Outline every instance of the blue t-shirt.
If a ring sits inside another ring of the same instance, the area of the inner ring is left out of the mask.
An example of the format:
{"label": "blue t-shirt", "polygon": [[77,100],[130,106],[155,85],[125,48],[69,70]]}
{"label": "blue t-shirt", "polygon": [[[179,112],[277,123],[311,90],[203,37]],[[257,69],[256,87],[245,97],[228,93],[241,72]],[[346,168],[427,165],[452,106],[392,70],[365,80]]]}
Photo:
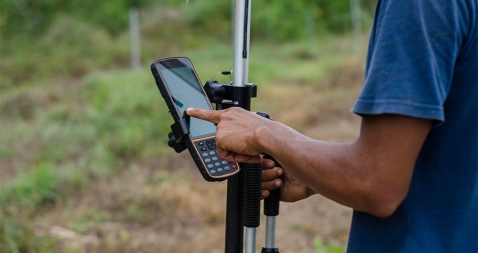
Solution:
{"label": "blue t-shirt", "polygon": [[434,120],[434,124],[418,157],[408,195],[391,217],[381,219],[367,213],[354,211],[347,252],[383,252],[387,253],[402,252],[412,253],[421,252],[439,253],[462,252],[478,253],[478,66],[478,0],[379,0],[371,35],[364,87],[352,111],[360,115],[389,113]]}

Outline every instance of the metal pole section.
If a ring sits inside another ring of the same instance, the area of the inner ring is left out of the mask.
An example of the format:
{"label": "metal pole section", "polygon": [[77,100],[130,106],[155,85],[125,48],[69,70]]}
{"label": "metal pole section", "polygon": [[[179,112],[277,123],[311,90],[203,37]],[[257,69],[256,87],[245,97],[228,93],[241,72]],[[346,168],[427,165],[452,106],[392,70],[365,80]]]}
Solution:
{"label": "metal pole section", "polygon": [[246,0],[235,0],[235,15],[234,22],[235,20],[234,29],[234,53],[233,76],[233,86],[244,86],[245,82],[244,77],[244,73],[243,54],[242,54],[244,46],[244,40],[245,10]]}
{"label": "metal pole section", "polygon": [[[235,177],[228,179],[228,198],[226,232],[226,253],[232,252],[237,253],[242,252],[242,248],[244,228],[236,226],[242,225],[246,227],[246,240],[245,244],[246,253],[255,253],[256,239],[256,229],[260,223],[260,199],[262,163],[247,164],[241,163],[241,172]],[[251,92],[253,86],[249,86],[247,82],[248,78],[249,52],[248,48],[250,39],[250,6],[251,0],[235,0],[234,35],[234,50],[233,85],[238,93],[233,102],[236,106],[240,106],[247,110],[250,110],[250,100],[253,96]],[[234,241],[233,245],[228,246],[229,238]],[[244,218],[242,223],[236,220],[240,217]],[[234,205],[236,212],[230,210]],[[234,245],[240,242],[242,245]],[[235,232],[232,227],[236,227]],[[227,234],[235,235],[237,236],[230,236]]]}
{"label": "metal pole section", "polygon": [[244,19],[248,22],[244,25],[245,32],[244,30],[244,40],[242,56],[243,56],[243,81],[246,85],[248,82],[249,65],[250,45],[250,31],[251,9],[251,0],[246,0],[246,3],[247,19]]}
{"label": "metal pole section", "polygon": [[[249,209],[245,211],[245,219],[244,224],[246,227],[245,253],[256,253],[256,229],[259,225],[260,221],[260,189],[261,163],[256,166],[249,164],[243,167],[249,171],[245,171],[245,183],[244,187],[245,191],[244,197],[246,197],[244,206]],[[236,7],[236,15],[242,15],[243,18],[239,24],[237,17],[236,20],[236,33],[235,42],[234,66],[234,86],[245,86],[248,82],[249,56],[250,32],[251,0],[242,0],[240,6],[242,7],[242,11],[238,10],[239,3]],[[240,72],[235,71],[237,66],[241,66]],[[242,75],[242,80],[240,80],[235,76]],[[242,25],[242,29],[238,28]],[[256,192],[258,196],[254,196]]]}
{"label": "metal pole section", "polygon": [[[225,253],[243,253],[243,247],[244,223],[243,220],[244,214],[243,209],[244,205],[243,200],[243,193],[244,189],[243,185],[244,177],[244,171],[242,170],[235,176],[228,179],[227,188],[226,227]],[[242,53],[244,37],[244,24],[245,0],[235,0],[234,21],[234,50],[233,73],[233,86],[244,86],[244,66],[242,63]]]}
{"label": "metal pole section", "polygon": [[256,244],[256,228],[254,227],[248,228],[250,227],[246,228],[246,242],[250,242],[248,243],[246,243],[245,250],[246,253],[253,252],[251,253],[256,252],[255,248]]}
{"label": "metal pole section", "polygon": [[267,216],[266,219],[266,236],[265,247],[268,248],[276,248],[275,242],[276,234],[276,216]]}

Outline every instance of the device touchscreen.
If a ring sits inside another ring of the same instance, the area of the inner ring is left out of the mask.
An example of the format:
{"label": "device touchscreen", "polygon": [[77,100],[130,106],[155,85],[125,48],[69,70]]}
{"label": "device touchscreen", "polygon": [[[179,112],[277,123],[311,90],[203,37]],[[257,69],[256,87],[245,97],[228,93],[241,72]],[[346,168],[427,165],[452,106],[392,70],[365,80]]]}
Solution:
{"label": "device touchscreen", "polygon": [[[212,110],[211,106],[206,97],[195,74],[191,68],[184,64],[174,64],[175,66],[163,66],[159,68],[161,73],[173,99],[175,105],[181,115],[184,115],[186,108],[200,108]],[[213,123],[195,118],[190,118],[189,129],[192,139],[196,139],[202,137],[215,135],[216,131],[216,127]],[[157,64],[161,65],[161,62]]]}

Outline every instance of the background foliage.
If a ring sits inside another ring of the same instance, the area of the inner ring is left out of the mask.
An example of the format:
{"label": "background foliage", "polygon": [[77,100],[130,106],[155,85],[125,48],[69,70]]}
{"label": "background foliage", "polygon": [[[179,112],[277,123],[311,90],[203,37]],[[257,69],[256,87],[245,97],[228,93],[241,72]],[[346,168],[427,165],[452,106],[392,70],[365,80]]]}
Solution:
{"label": "background foliage", "polygon": [[62,14],[67,14],[78,19],[87,20],[92,23],[103,27],[113,34],[119,33],[127,26],[128,20],[128,16],[123,14],[131,7],[141,7],[152,0],[126,0],[104,1],[84,0],[80,1],[68,0],[2,0],[0,12],[1,16],[0,25],[2,36],[9,35],[13,36],[22,34],[32,36],[41,34],[54,20],[55,16]]}
{"label": "background foliage", "polygon": [[[0,90],[13,86],[21,85],[35,79],[47,79],[57,75],[66,78],[82,76],[87,72],[97,68],[109,68],[124,67],[129,64],[128,30],[128,11],[131,7],[140,8],[143,22],[142,34],[144,54],[158,54],[162,44],[169,48],[174,44],[179,46],[196,47],[203,45],[211,38],[230,41],[232,32],[232,14],[233,0],[217,0],[211,1],[191,0],[189,4],[178,0],[132,0],[102,1],[86,0],[82,1],[64,0],[0,0],[0,52],[3,58],[0,62]],[[252,2],[252,40],[284,41],[310,38],[326,33],[341,34],[350,30],[349,0],[331,1],[324,0],[310,1],[303,0],[293,1],[282,1],[262,0]],[[362,0],[362,23],[370,24],[373,10],[373,0]],[[179,29],[183,32],[178,36],[175,29]],[[153,40],[156,44],[145,45]]]}
{"label": "background foliage", "polygon": [[[202,246],[201,237],[179,234],[178,238],[191,244],[170,243],[167,236],[177,230],[187,232],[189,228],[212,228],[222,232],[221,209],[201,198],[222,200],[224,193],[190,174],[187,156],[175,156],[164,144],[170,123],[170,115],[162,108],[147,65],[158,57],[173,55],[188,55],[204,81],[219,70],[231,69],[232,0],[226,0],[175,0],[118,0],[114,1],[70,0],[0,0],[0,252],[157,252],[158,248],[141,249],[133,244],[156,231],[156,227],[134,238],[136,229],[155,222],[164,230],[163,241],[159,240],[162,252],[185,252],[181,249]],[[342,101],[354,99],[348,92],[343,100],[343,91],[358,90],[349,85],[360,79],[360,66],[355,59],[352,45],[357,43],[357,38],[350,35],[349,0],[288,1],[254,0],[252,8],[252,42],[250,79],[262,85],[266,91],[261,108],[285,112],[281,119],[297,129],[307,130],[306,125],[316,125],[318,121],[333,122],[345,105]],[[138,8],[141,16],[141,40],[143,69],[130,70],[130,39],[128,29],[128,12],[131,7]],[[328,237],[313,239],[322,231],[306,228],[308,243],[318,251],[341,252],[343,247],[335,251],[335,242],[343,243],[346,232],[341,230]],[[362,21],[365,27],[371,22],[374,0],[361,0]],[[57,224],[69,228],[67,242],[62,232],[54,229]],[[173,163],[179,165],[174,171],[170,168]],[[330,73],[340,77],[329,77]]]}
{"label": "background foliage", "polygon": [[[56,16],[67,14],[71,17],[85,21],[95,26],[100,26],[115,36],[128,27],[128,18],[127,13],[129,8],[140,8],[146,6],[185,6],[184,1],[176,0],[129,0],[103,1],[85,0],[81,1],[67,0],[1,0],[0,19],[1,36],[37,36],[43,32],[54,22]],[[283,39],[290,39],[298,36],[303,36],[304,16],[313,18],[312,22],[318,30],[326,30],[332,32],[341,33],[350,29],[349,4],[348,0],[334,1],[321,0],[313,1],[300,0],[294,1],[283,1],[264,0],[260,1],[252,1],[253,7],[253,28],[256,33],[263,33],[267,38],[279,37]],[[195,15],[183,17],[197,27],[206,27],[209,33],[219,28],[230,26],[232,13],[231,9],[233,1],[229,0],[217,0],[213,1],[191,0],[189,4],[193,5],[202,11],[194,11]],[[363,21],[368,21],[374,6],[375,0],[362,0],[362,10],[365,15]]]}

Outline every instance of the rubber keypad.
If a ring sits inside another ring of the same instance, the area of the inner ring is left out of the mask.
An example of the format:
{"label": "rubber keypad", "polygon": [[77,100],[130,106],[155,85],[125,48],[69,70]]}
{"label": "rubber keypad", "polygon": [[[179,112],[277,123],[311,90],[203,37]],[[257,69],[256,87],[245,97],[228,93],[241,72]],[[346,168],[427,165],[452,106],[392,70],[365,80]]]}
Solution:
{"label": "rubber keypad", "polygon": [[203,141],[195,142],[195,145],[201,157],[205,164],[206,168],[212,176],[219,176],[229,174],[237,169],[236,163],[233,163],[223,160],[218,156],[215,139],[209,139]]}

